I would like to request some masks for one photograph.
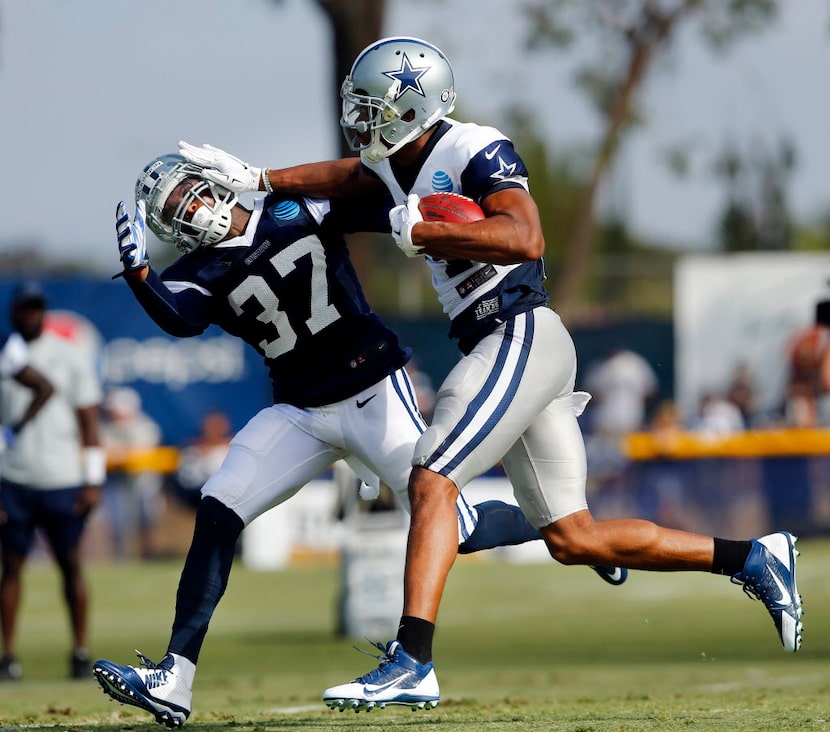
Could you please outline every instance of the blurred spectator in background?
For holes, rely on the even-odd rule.
[[[104,400],[104,419],[102,423],[102,441],[106,450],[110,467],[103,493],[103,506],[111,533],[114,556],[120,559],[130,557],[151,558],[154,554],[152,543],[153,530],[163,510],[161,489],[162,477],[159,472],[142,467],[139,451],[148,451],[160,445],[161,431],[157,423],[143,411],[140,395],[133,388],[119,387],[108,392]]]
[[[217,472],[227,454],[232,436],[230,420],[223,411],[211,411],[201,420],[201,432],[191,444],[182,449],[177,470],[174,476],[175,494],[179,501],[195,511],[201,498],[201,488],[210,476]]]
[[[622,347],[616,347],[600,362],[589,368],[585,381],[585,387],[592,395],[594,401],[591,428],[596,435],[619,438],[627,433],[644,429],[646,424],[648,407],[657,394],[659,385],[656,374],[646,359],[634,352]]]
[[[0,456],[13,442],[20,431],[40,410],[53,393],[54,388],[47,378],[28,363],[30,358],[27,345],[18,332],[0,337],[0,379],[12,378],[19,384],[32,392],[31,399],[18,421],[10,424],[0,424]]]
[[[87,677],[91,672],[87,647],[88,625],[88,592],[82,570],[81,541],[89,512],[98,504],[106,470],[106,456],[100,442],[98,410],[101,399],[101,389],[92,354],[85,343],[44,330],[47,300],[40,285],[29,281],[16,289],[11,306],[11,324],[28,345],[31,366],[45,374],[55,387],[55,393],[7,449],[0,464],[0,547],[2,551],[2,573],[0,577],[0,621],[4,654],[0,664],[0,679],[20,679],[23,671],[16,655],[15,634],[21,598],[23,565],[34,544],[36,528],[44,534],[61,574],[64,598],[70,614],[72,642],[69,670],[73,678]],[[31,402],[30,391],[9,380],[0,382],[0,424],[16,424]]]
[[[593,398],[585,414],[590,416],[585,439],[586,454],[588,462],[589,485],[592,491],[613,488],[623,477],[628,461],[623,449],[622,440],[626,434],[646,429],[648,406],[658,392],[657,377],[650,365],[642,356],[618,344],[613,346],[604,358],[588,367],[584,385]]]
[[[732,401],[716,393],[707,393],[701,397],[698,413],[692,424],[692,430],[698,433],[703,437],[709,439],[719,438],[743,431],[745,427],[741,411]]]
[[[692,504],[687,498],[689,489],[688,474],[679,468],[672,455],[682,444],[686,429],[677,404],[674,400],[668,399],[659,402],[654,408],[649,426],[659,457],[640,464],[632,487],[636,498],[635,510],[639,515],[648,516],[666,526],[689,530],[693,524],[692,519],[699,517],[690,515]]]
[[[788,354],[788,377],[784,415],[787,424],[794,427],[811,428],[819,426],[819,398],[828,391],[828,384],[824,372],[828,367],[830,332],[825,324],[815,323],[795,333],[790,343]]]
[[[749,365],[745,363],[738,363],[734,369],[726,394],[729,401],[735,405],[740,411],[745,429],[759,426],[759,416],[754,382]]]
[[[416,401],[424,419],[428,425],[431,421],[436,399],[436,393],[431,379],[428,374],[422,371],[412,359],[405,367],[414,389]]]
[[[675,448],[685,429],[676,402],[670,399],[661,401],[655,408],[651,419],[650,430],[656,444],[661,453],[671,453]]]

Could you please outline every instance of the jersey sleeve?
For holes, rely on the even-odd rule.
[[[151,268],[147,278],[142,282],[132,278],[125,278],[139,303],[155,323],[168,334],[178,337],[191,337],[203,333],[211,323],[209,316],[209,293],[194,284],[172,280],[167,282]]]
[[[505,138],[491,143],[473,155],[461,176],[462,189],[465,195],[479,202],[492,193],[503,189],[519,187],[528,190],[528,171],[524,162],[515,149],[511,141]]]

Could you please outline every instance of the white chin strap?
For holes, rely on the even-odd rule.
[[[372,143],[370,146],[360,151],[361,158],[366,162],[375,164],[380,162],[391,154],[391,150],[385,146],[382,142],[378,141]]]

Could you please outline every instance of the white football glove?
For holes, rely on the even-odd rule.
[[[415,245],[411,238],[412,229],[415,224],[424,220],[419,210],[418,206],[420,199],[417,194],[409,194],[406,203],[393,207],[389,213],[389,219],[394,240],[399,249],[408,257],[413,258],[422,254],[423,246]]]
[[[240,159],[219,148],[206,144],[200,147],[192,145],[184,141],[179,141],[179,153],[190,162],[203,167],[202,175],[206,179],[237,193],[242,193],[259,190],[262,168],[251,166]]]
[[[146,209],[144,200],[140,199],[136,204],[135,219],[131,222],[126,210],[125,201],[118,202],[116,216],[116,226],[119,255],[124,268],[122,274],[133,272],[143,269],[149,262],[146,245],[145,223]]]

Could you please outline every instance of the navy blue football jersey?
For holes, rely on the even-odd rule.
[[[187,253],[160,274],[153,271],[144,283],[126,278],[140,303],[157,324],[169,334],[184,337],[198,335],[213,323],[249,344],[262,355],[272,380],[274,401],[304,407],[319,406],[343,400],[376,383],[406,363],[410,352],[370,308],[350,260],[343,234],[353,231],[388,230],[388,201],[377,199],[339,199],[335,202],[274,194],[257,199],[244,235]]]

